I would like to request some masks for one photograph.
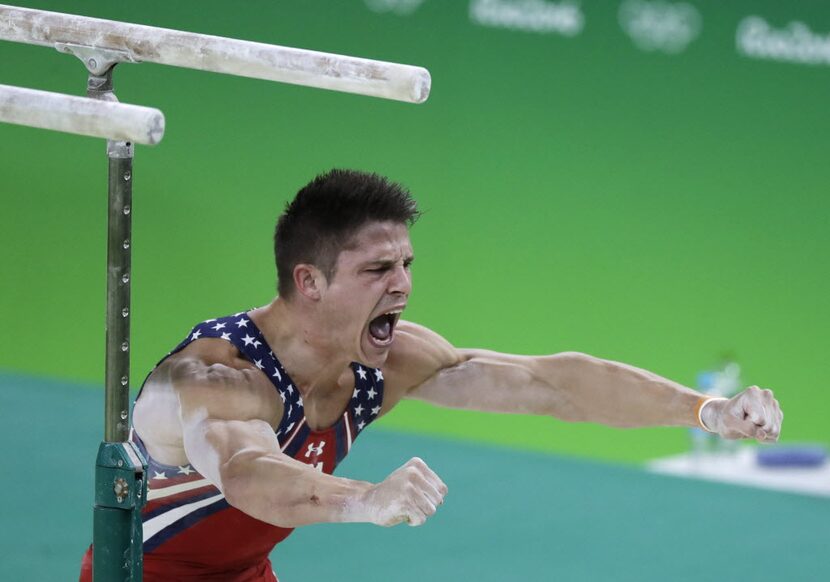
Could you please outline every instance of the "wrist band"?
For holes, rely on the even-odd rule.
[[[701,396],[698,400],[695,409],[695,413],[699,426],[704,430],[711,433],[716,432],[711,429],[703,422],[702,415],[703,408],[709,403],[713,401],[724,400],[728,400],[727,398],[721,397]]]

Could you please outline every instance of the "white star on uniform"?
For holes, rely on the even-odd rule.
[[[223,332],[221,338],[222,339],[230,341],[231,340],[231,336],[230,333],[226,332]]]
[[[198,330],[192,334],[192,340],[194,340],[198,339],[201,335],[201,331]]]
[[[363,429],[366,423],[363,421],[361,421],[358,425],[358,429],[361,430]]]
[[[288,413],[289,418],[291,417],[293,410],[293,405],[290,405]]]
[[[261,344],[261,342],[257,340],[254,340],[253,344],[255,348],[258,348]]]
[[[298,397],[298,403],[297,401],[298,407],[303,407],[303,401],[302,397]]]
[[[239,321],[235,322],[238,327],[246,327],[247,329],[247,325],[249,321],[244,318],[241,318]]]
[[[357,370],[357,372],[360,378],[364,380],[366,380],[366,372],[363,368],[359,366]]]
[[[275,368],[274,375],[273,373],[272,377],[277,377],[280,382],[282,378],[280,373],[278,369]]]
[[[286,433],[290,431],[293,427],[295,423],[293,422],[286,427]]]
[[[209,323],[217,320],[216,318],[212,318],[212,319],[205,320],[204,324],[205,323]]]
[[[293,394],[293,386],[289,384],[289,387],[288,385],[287,390],[289,394]]]
[[[254,338],[247,334],[241,339],[245,342],[245,347],[254,343]]]
[[[196,471],[189,466],[191,465],[186,465],[184,466],[180,466],[178,467],[179,469],[178,473],[181,474],[188,475],[195,472]]]
[[[163,472],[158,472],[154,471],[154,475],[153,479],[167,479],[167,477],[165,473]]]
[[[353,394],[353,398],[357,398],[359,396],[360,390],[357,388],[355,388]]]
[[[286,399],[285,392],[283,391],[281,391],[279,392],[283,403],[285,403]]]
[[[264,364],[263,366],[262,361],[261,359],[259,360],[255,360],[255,362],[254,362],[257,368],[261,370],[264,369]]]
[[[374,398],[377,393],[372,386],[368,392],[367,392],[369,399],[374,399]]]
[[[226,323],[222,322],[223,323],[218,323],[214,326],[211,328],[217,331],[226,327]]]
[[[381,408],[381,406],[376,406],[371,409],[371,413],[376,416],[379,412]]]
[[[380,369],[376,369],[375,372],[376,379],[379,381],[383,380],[383,375]]]
[[[363,409],[362,405],[359,404],[355,409],[355,412],[358,416],[362,414]]]

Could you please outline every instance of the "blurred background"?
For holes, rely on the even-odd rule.
[[[417,258],[408,318],[433,328],[458,346],[531,354],[576,350],[646,368],[690,386],[715,390],[712,373],[774,389],[786,413],[782,442],[829,444],[828,403],[830,297],[830,115],[830,6],[823,0],[660,1],[656,0],[275,0],[130,3],[38,0],[17,5],[425,66],[432,74],[433,90],[426,104],[414,105],[147,64],[117,67],[114,82],[120,101],[160,108],[168,121],[161,145],[135,148],[134,187],[132,384],[136,390],[153,365],[199,321],[264,304],[276,294],[271,238],[276,217],[295,192],[315,175],[336,166],[379,172],[410,187],[425,214],[411,232]],[[352,579],[490,579],[728,579],[747,570],[805,580],[827,579],[830,567],[821,562],[830,512],[816,472],[800,475],[819,484],[812,496],[765,492],[653,475],[642,468],[688,452],[697,438],[680,429],[621,430],[549,420],[442,410],[407,402],[385,418],[339,474],[379,479],[413,455],[434,450],[435,462],[456,477],[458,505],[419,530],[347,526],[383,553],[372,568],[319,559],[319,547],[347,530],[318,525],[296,533],[273,558],[282,581],[339,574]],[[32,502],[13,502],[0,526],[6,580],[72,579],[91,534],[92,465],[102,426],[106,236],[106,164],[104,142],[4,124],[0,129],[0,317],[0,425],[10,469],[0,479],[2,490]],[[0,42],[0,83],[81,95],[87,73],[76,59],[39,47]],[[707,578],[696,552],[708,547],[725,578]],[[55,511],[32,513],[43,502],[55,503]]]

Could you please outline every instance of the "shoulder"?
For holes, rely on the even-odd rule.
[[[159,406],[174,407],[180,418],[193,414],[219,419],[236,420],[264,420],[276,426],[282,416],[282,406],[276,390],[268,378],[255,366],[243,357],[233,345],[220,338],[201,338],[193,341],[180,351],[166,359],[149,376],[136,405],[134,421],[138,427],[143,416],[154,413]]]
[[[421,384],[442,370],[458,364],[463,360],[463,354],[442,336],[426,327],[409,321],[401,321],[396,328],[396,336],[387,363],[382,367],[388,388],[402,395]]]

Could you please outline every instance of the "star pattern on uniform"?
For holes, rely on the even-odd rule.
[[[364,409],[363,409],[362,405],[358,404],[358,406],[354,408],[355,413],[357,416],[361,415]]]
[[[297,403],[298,407],[303,407],[303,400],[301,396],[298,397],[298,401]]]
[[[356,386],[353,392],[353,399],[358,397],[360,393],[360,391]]]
[[[227,332],[223,332],[225,333],[222,333],[221,338],[222,339],[230,341],[231,339],[231,334]]]
[[[186,465],[184,466],[180,466],[178,467],[179,471],[178,472],[179,474],[190,475],[191,473],[195,473],[195,471],[190,465]]]
[[[239,321],[235,322],[238,328],[245,327],[247,330],[247,325],[250,321],[248,320],[243,317]]]
[[[264,369],[264,365],[262,363],[262,359],[261,359],[253,361],[258,369],[262,370]]]
[[[374,388],[372,385],[367,393],[368,396],[370,400],[374,399],[377,393],[374,389]]]
[[[375,406],[377,407],[373,407],[371,410],[372,415],[376,415],[380,412],[381,406]]]
[[[242,338],[241,338],[244,343],[245,346],[251,345],[255,342],[254,341],[255,338],[247,334]]]
[[[191,339],[194,340],[199,339],[199,338],[202,334],[203,333],[199,330],[196,330],[192,335]]]
[[[223,329],[226,327],[226,323],[222,322],[218,323],[214,326],[212,326],[212,329],[216,331],[220,331],[218,330]]]
[[[360,366],[358,366],[357,372],[359,376],[362,380],[366,380],[366,371]]]
[[[153,479],[167,479],[166,473],[163,471],[161,472],[153,471],[154,473]]]
[[[361,430],[365,427],[366,423],[364,421],[360,421],[362,422],[358,423],[358,429]]]
[[[380,369],[376,369],[374,370],[375,376],[377,381],[380,381],[384,379],[383,375]]]

